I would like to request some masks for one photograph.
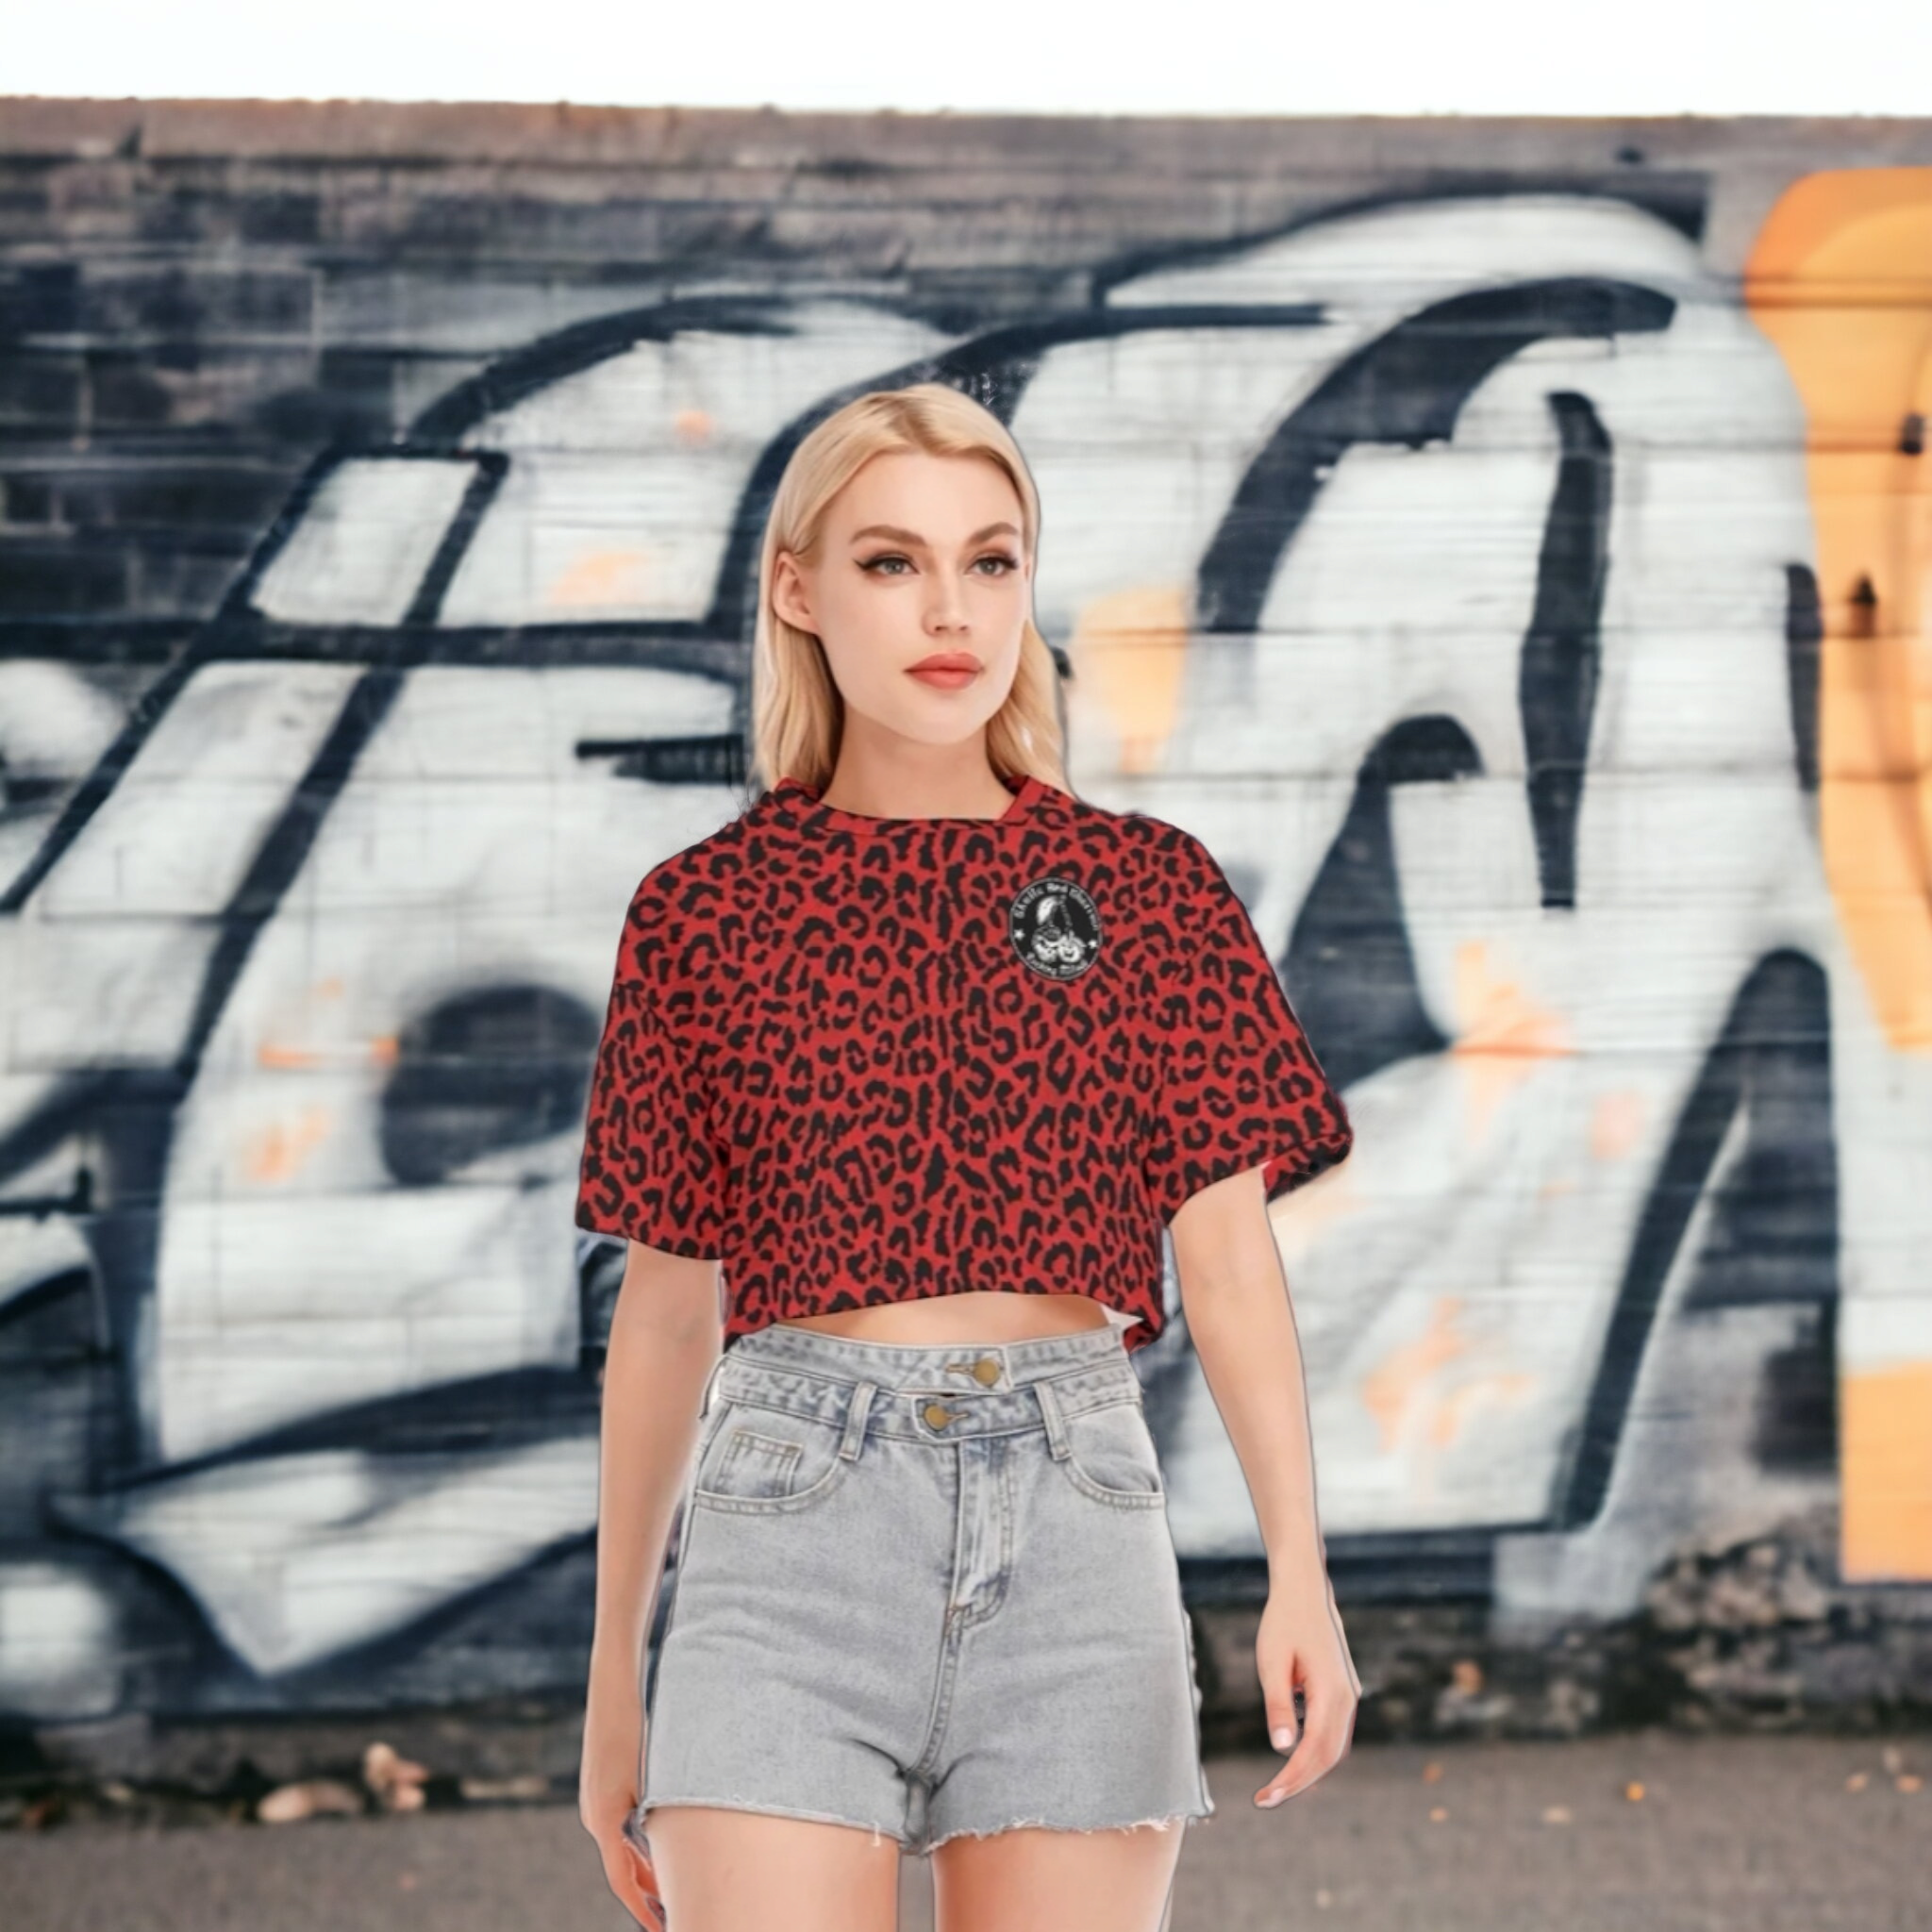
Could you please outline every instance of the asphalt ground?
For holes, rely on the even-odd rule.
[[[1922,1932],[1932,1924],[1932,1733],[1898,1738],[1689,1736],[1653,1732],[1565,1742],[1359,1746],[1320,1787],[1273,1812],[1251,1802],[1276,1759],[1224,1757],[1208,1762],[1216,1814],[1190,1827],[1175,1890],[1173,1932],[1276,1932],[1288,1927],[1567,1932]],[[626,1932],[633,1923],[606,1890],[593,1850],[568,1806],[432,1808],[413,1816],[327,1818],[284,1826],[237,1824],[161,1828],[101,1821],[0,1832],[0,1923],[10,1932],[526,1932],[529,1927]],[[932,1932],[929,1877],[924,1861],[904,1861],[901,1932]]]

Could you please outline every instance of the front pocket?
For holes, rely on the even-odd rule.
[[[1158,1452],[1140,1403],[1129,1399],[1074,1413],[1063,1420],[1070,1452],[1060,1464],[1077,1490],[1097,1500],[1132,1507],[1159,1507],[1166,1499]]]
[[[843,1424],[736,1402],[731,1418],[707,1446],[699,1463],[692,1491],[693,1499],[705,1507],[744,1513],[782,1512],[808,1507],[830,1493],[851,1465],[838,1453],[843,1435]]]
[[[767,1500],[786,1497],[798,1487],[794,1477],[804,1451],[796,1442],[776,1440],[749,1427],[740,1426],[730,1431],[725,1451],[715,1475],[714,1486],[718,1491],[748,1500]]]

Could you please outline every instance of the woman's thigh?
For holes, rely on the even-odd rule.
[[[647,1835],[669,1932],[894,1932],[897,1919],[901,1846],[893,1837],[863,1828],[718,1807],[674,1804],[652,1810]]]
[[[1024,1826],[982,1837],[958,1836],[938,1846],[932,1854],[937,1932],[1164,1932],[1186,1824],[1176,1823],[1086,1832]]]

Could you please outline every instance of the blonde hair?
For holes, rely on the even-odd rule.
[[[1022,549],[1029,560],[1037,558],[1040,514],[1038,491],[1016,441],[994,414],[969,396],[941,383],[922,383],[899,390],[867,391],[814,425],[794,450],[776,487],[762,544],[752,669],[752,767],[755,786],[792,775],[817,791],[828,783],[837,763],[844,705],[817,636],[788,624],[772,607],[774,567],[780,550],[809,560],[821,541],[827,508],[864,462],[882,452],[980,456],[997,464],[1011,480],[1022,506]],[[1065,791],[1064,737],[1058,710],[1058,675],[1055,658],[1029,611],[1024,625],[1019,660],[1009,695],[985,726],[990,763],[1009,786],[1029,774]]]

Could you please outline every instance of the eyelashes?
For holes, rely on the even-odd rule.
[[[901,572],[882,570],[880,566],[891,563],[910,563],[901,553],[884,553],[861,562],[859,568],[868,574],[882,576],[899,576]],[[996,562],[1002,566],[1001,570],[991,575],[997,576],[1008,575],[1019,568],[1018,558],[1005,553],[989,553],[975,559],[974,569],[984,563]]]

